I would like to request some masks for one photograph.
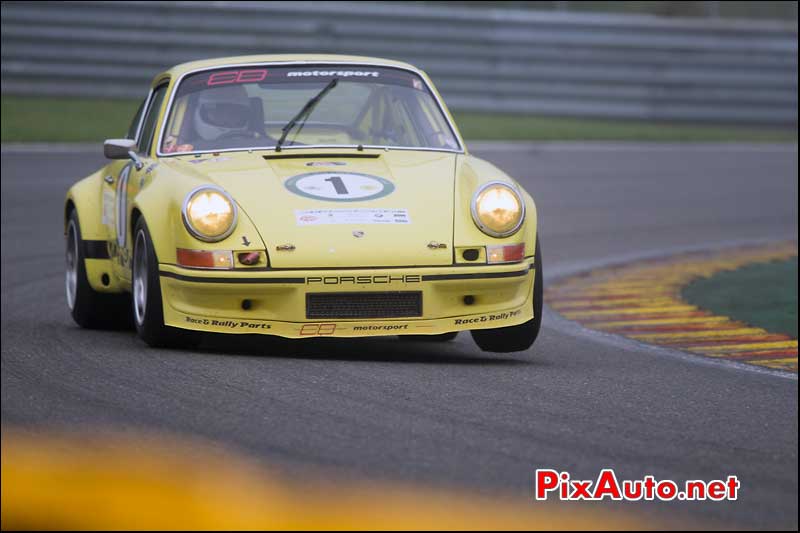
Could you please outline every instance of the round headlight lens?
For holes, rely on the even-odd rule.
[[[196,238],[206,241],[218,241],[227,237],[234,229],[237,218],[237,209],[236,205],[227,193],[219,189],[207,187],[203,187],[191,192],[186,199],[183,210],[184,221],[188,229]]]
[[[477,226],[485,233],[494,237],[506,237],[516,232],[522,224],[524,217],[524,203],[518,192],[509,185],[501,182],[492,182],[481,187],[473,197],[472,216]]]

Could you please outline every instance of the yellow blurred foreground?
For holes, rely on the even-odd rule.
[[[93,435],[36,434],[7,428],[2,430],[2,529],[22,529],[359,529],[638,529],[659,527],[659,524],[596,508],[536,503],[533,498],[508,501],[405,485],[367,484],[342,485],[316,480],[289,481],[266,470],[260,465],[205,444],[155,436]]]

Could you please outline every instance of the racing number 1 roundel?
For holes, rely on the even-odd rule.
[[[390,194],[394,189],[394,185],[389,181],[380,177],[361,173],[335,172],[318,172],[298,175],[288,179],[285,183],[286,188],[290,191],[301,196],[328,201],[362,201],[376,199]]]

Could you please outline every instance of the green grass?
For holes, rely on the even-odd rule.
[[[501,115],[466,112],[454,112],[455,119],[465,139],[498,140],[535,140],[540,141],[563,140],[678,141],[737,141],[780,142],[797,141],[797,128],[764,128],[723,125],[693,124],[662,122],[633,121]]]
[[[574,140],[675,141],[752,141],[775,142],[797,141],[797,128],[765,128],[630,121],[597,120],[462,112],[455,112],[456,120],[463,135],[467,140],[530,140],[541,141]],[[101,142],[104,138],[123,137],[139,103],[135,100],[115,100],[68,98],[43,98],[2,95],[2,142]]]
[[[72,142],[100,142],[107,138],[124,137],[140,102],[133,100],[109,100],[97,99],[20,97],[3,95],[1,99],[2,119],[2,142],[37,142],[41,141]]]
[[[714,15],[724,18],[738,18],[791,20],[797,18],[797,2],[777,1],[773,0],[708,2],[708,1],[663,0],[625,1],[595,1],[563,2],[539,0],[497,1],[484,1],[455,1],[450,3],[463,7],[480,9],[490,7],[501,9],[513,9],[558,11],[576,13],[610,13],[651,15],[673,17],[710,17]],[[436,5],[440,3],[431,1],[416,1],[411,3]]]
[[[690,303],[718,314],[729,317],[766,330],[773,333],[782,333],[797,338],[798,332],[797,312],[798,300],[798,262],[796,257],[790,260],[753,264],[731,271],[721,272],[709,278],[703,278],[692,283],[682,290],[684,299]]]

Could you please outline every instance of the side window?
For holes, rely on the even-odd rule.
[[[125,138],[128,139],[135,140],[138,127],[144,108],[147,98],[145,98],[140,105],[130,125],[127,133]]]
[[[140,153],[147,154],[152,144],[154,134],[156,129],[158,116],[167,91],[167,84],[163,84],[155,89],[149,106],[146,114],[139,138],[138,148]]]

